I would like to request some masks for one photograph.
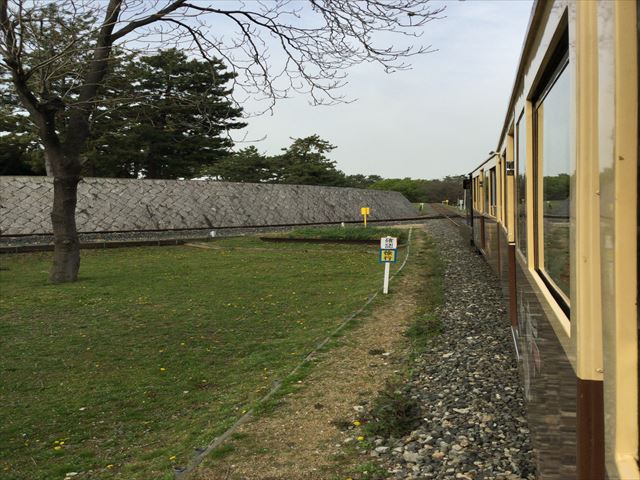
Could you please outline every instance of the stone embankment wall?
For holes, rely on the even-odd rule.
[[[155,180],[84,178],[78,186],[77,231],[87,233],[200,229],[232,227],[248,227],[356,221],[360,220],[360,207],[367,206],[371,209],[370,220],[398,219],[415,217],[418,213],[405,197],[398,192],[332,187],[234,183],[188,180]],[[46,177],[18,177],[0,176],[0,236],[51,234],[50,213],[53,195],[53,180]]]

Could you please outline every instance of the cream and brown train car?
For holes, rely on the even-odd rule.
[[[545,479],[639,479],[638,342],[638,5],[635,0],[564,1],[540,1],[534,4],[508,109],[495,151],[471,175],[469,185],[471,190],[473,242],[500,277],[508,300],[515,349],[520,365],[539,477]]]

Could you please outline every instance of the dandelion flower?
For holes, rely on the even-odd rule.
[[[58,451],[62,449],[62,446],[58,445],[54,447],[54,450]]]
[[[357,439],[359,441],[364,441],[365,437],[363,436],[358,436]]]
[[[174,461],[176,460],[176,456],[174,455],[170,456],[169,459],[170,461]]]
[[[160,371],[166,371],[166,368],[162,367],[161,366]]]
[[[353,422],[353,425],[357,427],[361,425],[361,422],[357,420]]]
[[[106,467],[106,468],[111,469],[115,466],[112,464],[108,464]]]

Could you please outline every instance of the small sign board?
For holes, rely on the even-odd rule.
[[[381,249],[380,252],[379,262],[382,263],[396,263],[397,261],[397,249]]]
[[[369,215],[370,213],[370,208],[368,207],[361,207],[360,211],[362,216]]]
[[[389,237],[382,237],[380,240],[380,249],[397,249],[397,238],[388,236]]]

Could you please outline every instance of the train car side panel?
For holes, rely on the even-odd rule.
[[[521,360],[521,371],[525,396],[528,402],[527,410],[536,460],[538,479],[563,480],[576,478],[576,375],[563,347],[559,340],[552,321],[555,313],[539,295],[539,288],[520,255],[516,265],[516,279],[518,318],[518,341]]]
[[[599,38],[599,135],[601,242],[601,276],[604,355],[605,451],[607,474],[612,479],[638,479],[638,380],[637,247],[638,103],[638,23],[637,2],[599,2],[597,15]]]

